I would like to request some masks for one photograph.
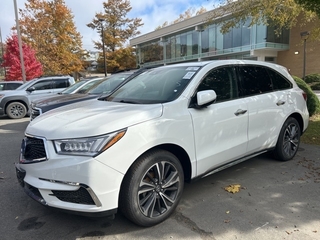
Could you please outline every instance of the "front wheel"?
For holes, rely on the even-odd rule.
[[[27,113],[27,110],[24,104],[20,102],[11,102],[6,108],[6,113],[9,118],[14,119],[19,119],[25,117]]]
[[[276,159],[283,161],[287,161],[293,158],[298,150],[300,142],[300,137],[301,133],[300,126],[298,122],[295,118],[289,117],[285,122],[280,132],[280,133],[276,147],[274,151],[274,155]]]
[[[182,194],[184,185],[184,177],[183,170],[179,161],[172,153],[162,150],[152,150],[139,158],[129,170],[125,177],[121,188],[120,197],[120,208],[123,214],[130,220],[138,225],[146,227],[155,225],[167,219],[173,212],[178,204]]]

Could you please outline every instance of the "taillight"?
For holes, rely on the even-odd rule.
[[[306,102],[307,100],[307,94],[304,92],[302,92],[303,97]]]

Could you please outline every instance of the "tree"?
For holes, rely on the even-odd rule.
[[[71,74],[71,73],[82,70],[81,53],[82,55],[82,43],[80,34],[76,29],[71,11],[71,10],[66,7],[64,0],[28,0],[24,10],[19,9],[21,18],[19,21],[20,23],[23,40],[32,46],[36,51],[37,57],[43,66],[45,74]]]
[[[170,23],[169,23],[166,21],[161,25],[155,28],[155,30],[158,30],[169,25],[175,24],[176,23],[181,22],[185,20],[194,16],[196,16],[206,12],[208,10],[202,6],[200,9],[196,10],[197,9],[190,7],[192,8],[187,9],[184,13],[180,14],[179,17]]]
[[[310,11],[315,12],[318,16],[320,19],[320,1],[318,0],[295,0],[295,2],[303,7],[307,10]]]
[[[227,33],[232,27],[238,27],[248,19],[251,19],[250,26],[254,24],[274,25],[278,34],[280,35],[281,29],[285,28],[289,29],[298,24],[298,19],[300,19],[299,24],[304,24],[308,22],[313,22],[319,20],[315,12],[307,10],[301,5],[296,2],[301,0],[240,0],[221,0],[220,3],[213,12],[209,20],[222,19],[222,27],[221,29],[222,33]],[[313,34],[318,34],[318,31],[313,31]]]
[[[138,28],[143,25],[142,19],[138,18],[128,18],[127,15],[131,10],[132,8],[129,0],[109,0],[103,3],[104,12],[97,13],[91,23],[87,24],[88,27],[95,29],[100,33],[101,39],[104,35],[103,43],[104,41],[108,67],[112,73],[113,71],[112,66],[119,65],[120,68],[123,67],[121,62],[117,62],[117,64],[114,64],[117,58],[115,55],[120,52],[116,50],[124,48],[124,44],[131,38],[139,34]],[[103,50],[103,45],[101,41],[93,41],[96,49]],[[122,54],[127,53],[129,58],[132,57],[132,51],[121,51]]]
[[[17,35],[13,35],[11,38],[7,38],[6,43],[6,50],[4,54],[3,61],[4,59],[2,66],[8,68],[6,76],[6,80],[22,80],[22,74],[20,58],[20,54]],[[42,75],[42,66],[40,62],[36,59],[35,52],[31,47],[24,43],[22,46],[23,57],[25,68],[26,76],[26,80],[30,80],[34,78]]]

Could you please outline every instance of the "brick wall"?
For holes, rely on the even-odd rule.
[[[292,28],[290,32],[290,43],[289,41],[290,46],[289,50],[278,53],[277,63],[284,66],[289,69],[291,74],[300,77],[304,76],[303,75],[304,48],[304,42],[300,35],[301,32],[308,31],[312,32],[313,26],[320,26],[320,20],[316,23],[308,24],[301,27],[298,22],[296,27]],[[315,40],[309,37],[306,43],[306,75],[314,73],[320,73],[320,40]],[[299,52],[296,56],[295,52]]]

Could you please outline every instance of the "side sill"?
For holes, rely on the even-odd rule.
[[[262,154],[273,150],[274,148],[275,147],[267,149],[266,149],[262,151],[254,153],[244,157],[234,160],[233,161],[209,170],[206,172],[194,178],[189,181],[191,183],[198,181],[198,180],[210,175],[211,175],[217,172],[221,171],[230,167],[238,164],[239,163],[243,162],[254,157]]]

